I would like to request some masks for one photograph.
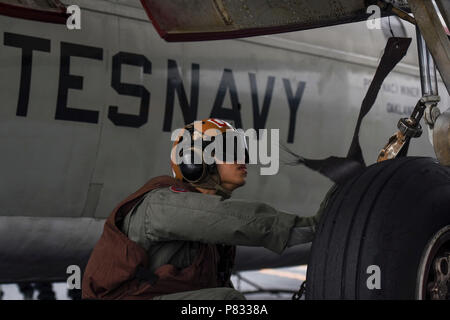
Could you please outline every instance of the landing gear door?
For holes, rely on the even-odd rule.
[[[38,0],[29,0],[25,1],[15,0],[0,0],[0,14],[18,18],[56,23],[65,24],[67,19],[66,8],[59,0],[50,0],[46,1]]]
[[[253,36],[301,30],[334,25],[365,20],[371,15],[366,13],[367,8],[364,0],[302,0],[298,1],[224,0],[141,0],[147,14],[162,38],[168,41],[191,41],[224,39]]]

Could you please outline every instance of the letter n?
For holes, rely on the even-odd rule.
[[[192,64],[191,79],[191,88],[190,97],[191,101],[189,104],[183,83],[183,81],[178,69],[177,61],[168,59],[168,76],[167,80],[166,103],[164,118],[163,131],[167,132],[171,131],[175,98],[175,94],[177,95],[182,112],[185,124],[195,121],[197,115],[199,91],[199,64]]]

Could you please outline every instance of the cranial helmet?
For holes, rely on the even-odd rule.
[[[220,176],[217,169],[217,161],[205,161],[205,149],[213,142],[215,142],[215,159],[225,162],[231,158],[233,163],[239,160],[243,163],[248,163],[248,152],[245,138],[241,132],[237,130],[226,121],[214,118],[199,120],[187,125],[179,131],[172,148],[171,155],[171,165],[174,177],[178,180],[187,182],[194,186],[209,189],[214,189],[220,194],[230,197],[230,192],[221,186]],[[244,158],[238,156],[244,154]],[[190,140],[183,142],[184,139]],[[194,161],[195,158],[200,161]]]

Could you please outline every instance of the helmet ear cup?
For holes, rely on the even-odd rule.
[[[185,179],[189,182],[197,182],[202,179],[203,179],[206,173],[206,167],[203,161],[202,154],[198,149],[194,148],[190,148],[186,153],[182,155],[182,162],[179,167],[184,179]],[[202,163],[198,164],[194,163],[195,154],[202,159]]]

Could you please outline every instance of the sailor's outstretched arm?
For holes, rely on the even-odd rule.
[[[286,212],[280,211],[264,203],[244,200],[224,200],[219,196],[188,192],[174,192],[167,188],[155,190],[149,193],[139,209],[145,211],[145,224],[146,236],[152,241],[164,241],[179,240],[231,245],[262,246],[279,254],[288,246],[309,242],[314,238],[315,222],[314,216],[303,218]]]

